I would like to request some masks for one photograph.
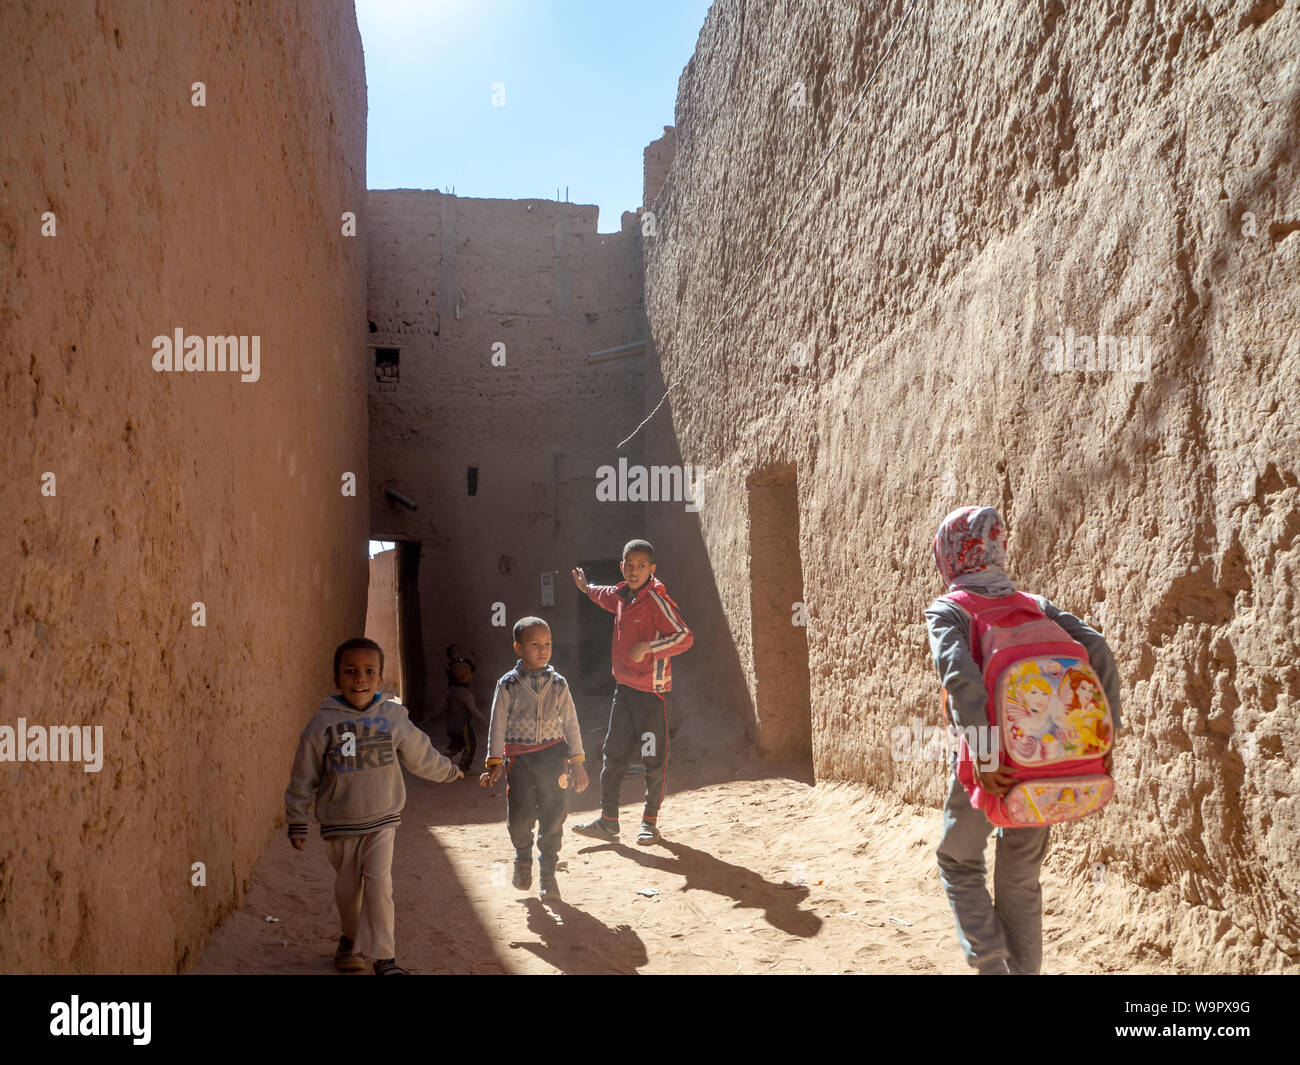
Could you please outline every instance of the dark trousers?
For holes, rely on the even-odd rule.
[[[566,791],[559,786],[559,777],[566,772],[567,745],[561,742],[540,750],[510,757],[506,761],[507,787],[506,799],[508,832],[516,851],[516,860],[531,862],[535,825],[540,856],[539,863],[542,872],[554,871],[561,845],[563,823],[566,818]]]
[[[477,747],[477,740],[474,728],[470,722],[456,723],[449,722],[447,726],[447,732],[449,743],[449,757],[463,769],[472,765]]]
[[[611,708],[609,724],[603,747],[603,765],[601,775],[601,795],[602,817],[617,821],[622,783],[631,764],[639,760],[644,764],[646,795],[644,817],[656,818],[665,792],[669,749],[667,694],[640,691],[620,684],[616,686]]]

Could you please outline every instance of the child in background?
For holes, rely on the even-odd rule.
[[[488,720],[478,708],[469,687],[472,677],[471,665],[464,659],[453,662],[449,667],[450,685],[445,698],[446,729],[449,743],[448,755],[462,771],[468,771],[473,762],[477,747],[477,739],[474,727],[475,722],[488,726]]]
[[[445,669],[448,685],[453,684],[453,670],[457,663],[463,663],[468,666],[471,676],[476,672],[476,668],[472,660],[462,654],[458,644],[449,644],[446,649],[446,660]]]
[[[342,927],[334,966],[345,973],[365,969],[363,956],[372,958],[375,975],[406,975],[395,961],[395,930],[391,871],[395,834],[406,797],[401,767],[436,783],[458,780],[464,775],[434,748],[423,731],[411,724],[405,707],[382,693],[383,652],[377,643],[365,638],[351,638],[338,647],[334,655],[334,679],[340,693],[326,698],[301,733],[285,797],[288,837],[296,851],[305,849],[312,798],[329,859],[336,872],[335,896]]]
[[[539,617],[524,617],[514,625],[514,651],[520,656],[514,668],[498,681],[492,708],[486,769],[479,779],[482,788],[498,781],[504,768],[507,778],[507,828],[515,850],[513,885],[522,891],[531,888],[533,832],[536,826],[540,876],[540,899],[553,902],[561,898],[555,874],[567,810],[565,791],[570,777],[577,792],[585,791],[588,781],[577,713],[567,681],[549,665],[552,638],[548,624]]]
[[[992,825],[982,811],[972,807],[968,793],[957,778],[955,755],[953,776],[943,814],[943,831],[937,854],[941,880],[954,914],[960,944],[969,964],[981,974],[1037,974],[1042,964],[1042,904],[1040,869],[1048,847],[1050,827],[998,828],[994,877],[995,898],[990,898],[986,881],[985,844]],[[1006,537],[1004,524],[994,507],[964,507],[950,513],[943,521],[933,543],[935,562],[949,591],[965,590],[980,596],[998,598],[1012,595],[1017,589],[1005,572]],[[939,598],[925,612],[932,655],[958,728],[989,729],[988,695],[982,670],[970,653],[970,616],[956,604]],[[1040,596],[1032,596],[1045,615],[1085,648],[1115,715],[1114,730],[1119,731],[1120,679],[1112,652],[1101,634]],[[1017,780],[1014,772],[999,767],[985,773],[977,761],[974,771],[983,790],[995,795],[1004,795]],[[1105,772],[1112,771],[1110,753],[1105,756]]]

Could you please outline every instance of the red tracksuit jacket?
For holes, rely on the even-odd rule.
[[[587,595],[594,603],[615,614],[611,653],[613,675],[618,683],[641,691],[663,693],[671,691],[671,672],[670,657],[688,650],[693,645],[693,636],[681,618],[677,605],[668,594],[662,582],[652,575],[649,581],[632,599],[626,580],[614,586],[588,586]],[[630,651],[639,642],[650,642],[651,654],[638,663],[631,660]]]

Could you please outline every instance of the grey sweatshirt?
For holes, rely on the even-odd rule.
[[[433,782],[450,782],[459,776],[456,766],[434,749],[426,734],[411,723],[407,710],[394,699],[377,699],[362,711],[352,708],[341,695],[326,698],[301,733],[285,798],[289,838],[306,837],[312,800],[324,839],[361,835],[399,824],[406,796],[401,767]]]
[[[988,726],[988,694],[983,673],[970,654],[970,620],[964,610],[947,600],[937,599],[925,612],[932,655],[942,684],[948,691],[950,712],[959,727]],[[1103,635],[1069,613],[1061,610],[1044,597],[1031,595],[1048,619],[1059,625],[1068,635],[1086,648],[1091,666],[1098,676],[1112,711],[1116,735],[1123,726],[1120,711],[1120,676],[1112,653]]]

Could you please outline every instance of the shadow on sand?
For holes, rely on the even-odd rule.
[[[510,942],[509,947],[529,951],[548,964],[567,974],[634,974],[649,961],[644,943],[630,925],[624,924],[611,928],[589,914],[563,901],[543,903],[538,898],[525,898],[523,903],[527,910],[527,928],[541,938],[539,942]]]
[[[682,891],[703,890],[736,900],[736,908],[761,910],[763,918],[773,927],[787,934],[806,938],[814,936],[820,931],[823,921],[815,914],[800,907],[809,894],[808,887],[774,883],[745,867],[723,861],[710,853],[663,838],[655,848],[642,849],[619,843],[600,843],[579,849],[580,854],[612,851],[630,859],[643,867],[683,878]],[[658,850],[668,850],[673,857],[664,857]]]

